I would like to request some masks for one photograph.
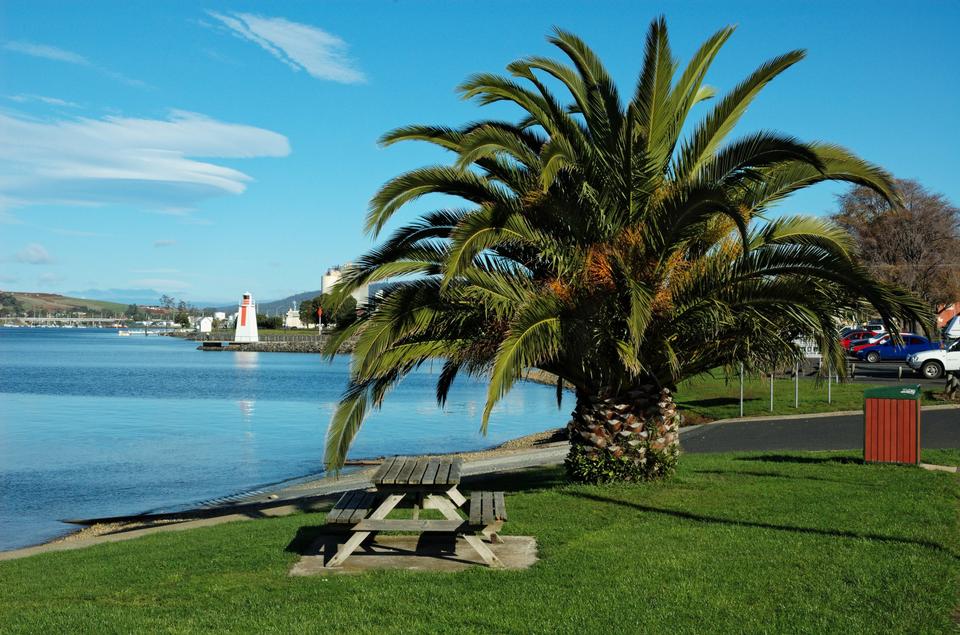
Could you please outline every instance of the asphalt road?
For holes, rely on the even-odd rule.
[[[803,418],[783,420],[759,419],[705,425],[683,433],[681,437],[681,445],[684,451],[692,453],[787,450],[792,451],[861,449],[863,445],[863,414]],[[960,448],[960,409],[922,411],[921,416],[921,448]]]

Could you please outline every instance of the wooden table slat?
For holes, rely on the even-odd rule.
[[[495,516],[495,520],[502,520],[506,522],[507,518],[504,498],[504,494],[501,490],[494,493],[494,502],[495,510],[498,512]]]
[[[357,492],[355,491],[349,491],[342,496],[335,504],[334,506],[328,514],[327,518],[328,522],[332,522],[334,523],[338,522],[340,517],[349,505],[351,500],[356,496]]]
[[[406,459],[403,466],[395,479],[395,483],[400,484],[409,484],[410,480],[410,476],[417,463],[416,459]]]
[[[394,463],[386,474],[382,480],[383,483],[390,484],[394,483],[397,475],[403,467],[404,463],[407,459],[403,457],[397,457]]]
[[[349,522],[356,523],[364,519],[369,514],[375,503],[377,498],[375,494],[368,492],[364,492],[356,501],[354,504],[354,509]]]
[[[392,457],[387,459],[383,462],[375,473],[372,478],[372,482],[379,483],[392,466],[396,460],[396,457]]]
[[[469,510],[470,524],[473,525],[480,525],[481,509],[481,492],[472,492],[471,497]]]
[[[482,495],[482,504],[481,521],[485,524],[494,522],[493,492],[489,491],[484,491]]]
[[[462,466],[462,459],[454,459],[451,465],[450,472],[448,478],[448,483],[452,485],[458,485],[460,482]]]
[[[353,529],[357,531],[403,531],[426,532],[454,532],[460,530],[464,525],[463,520],[423,520],[405,519],[387,520],[367,519],[359,522]]]
[[[426,460],[422,459],[418,459],[408,481],[408,484],[421,484],[423,476],[428,464]]]
[[[422,478],[421,483],[427,485],[433,485],[439,466],[439,460],[435,459],[430,460]]]
[[[436,476],[435,481],[436,484],[449,484],[448,476],[451,468],[451,463],[448,459],[441,462],[441,463]]]

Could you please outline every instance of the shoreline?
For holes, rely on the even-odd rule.
[[[321,498],[349,489],[352,482],[381,464],[387,456],[351,459],[338,476],[322,473],[304,475],[256,488],[257,494],[239,495],[228,503],[193,507],[175,512],[134,514],[122,516],[67,520],[61,522],[80,525],[76,530],[61,536],[22,547],[0,552],[0,556],[23,549],[39,548],[51,545],[67,545],[105,536],[228,516],[246,509],[273,503],[278,504],[307,496],[313,491]],[[435,454],[416,455],[430,458],[439,457],[455,457],[470,461],[509,457],[528,450],[549,447],[566,442],[565,428],[550,428],[543,431],[515,438],[485,449]],[[339,490],[328,494],[323,491],[328,489]],[[338,485],[347,485],[341,490]]]

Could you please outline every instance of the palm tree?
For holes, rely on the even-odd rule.
[[[435,392],[440,406],[461,371],[490,379],[482,429],[496,403],[530,367],[556,376],[558,405],[564,383],[574,388],[577,402],[568,427],[573,445],[566,463],[572,478],[589,481],[646,479],[669,473],[677,462],[679,417],[671,396],[680,380],[720,367],[772,368],[801,358],[793,339],[812,336],[834,368],[843,369],[843,354],[835,335],[835,316],[871,305],[892,328],[894,319],[921,318],[925,307],[902,290],[874,280],[852,257],[850,236],[826,219],[796,216],[767,219],[764,212],[796,190],[832,179],[868,186],[893,203],[899,199],[889,174],[835,145],[807,142],[766,130],[728,141],[731,131],[761,89],[805,55],[795,50],[766,62],[719,100],[698,124],[687,124],[692,108],[715,97],[703,78],[733,28],[719,30],[701,46],[679,77],[662,17],[649,26],[644,63],[631,99],[625,103],[597,55],[576,35],[557,29],[549,39],[566,57],[569,64],[534,55],[508,65],[511,78],[481,72],[459,87],[463,96],[485,105],[502,101],[520,108],[517,121],[487,120],[457,128],[416,124],[384,135],[383,146],[410,139],[433,143],[453,153],[453,163],[416,169],[388,181],[372,199],[365,228],[376,237],[401,206],[432,192],[459,197],[466,205],[432,211],[398,230],[346,272],[338,290],[341,298],[365,283],[400,278],[371,303],[362,318],[330,341],[330,355],[347,338],[356,338],[350,382],[328,429],[326,461],[338,469],[363,419],[407,373],[433,358],[445,359]],[[551,92],[547,82],[563,87],[566,103]]]

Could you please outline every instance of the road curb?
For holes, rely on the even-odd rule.
[[[715,425],[724,423],[766,421],[793,420],[842,416],[863,415],[863,409],[855,410],[836,411],[786,415],[775,415],[769,416],[761,415],[742,417],[728,418],[681,428],[691,430],[702,426]],[[921,411],[932,411],[960,409],[960,404],[937,404],[939,405],[922,406]]]

